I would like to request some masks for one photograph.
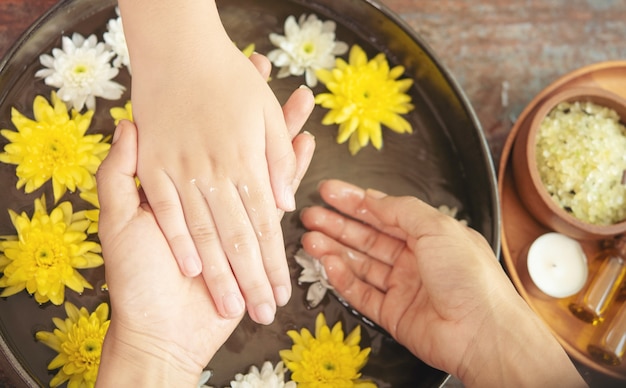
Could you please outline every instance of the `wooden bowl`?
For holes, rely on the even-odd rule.
[[[580,220],[557,204],[551,197],[541,179],[536,160],[536,138],[543,120],[560,102],[591,102],[615,110],[620,117],[622,122],[626,122],[626,99],[600,88],[582,86],[564,89],[550,96],[538,104],[532,116],[520,130],[513,145],[513,153],[512,166],[514,179],[521,201],[534,218],[546,227],[576,239],[593,240],[608,238],[626,232],[626,220],[608,225],[597,225]]]

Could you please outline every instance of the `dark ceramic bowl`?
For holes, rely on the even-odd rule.
[[[521,127],[513,146],[513,157],[512,161],[514,178],[519,196],[527,210],[543,225],[553,230],[577,239],[587,240],[609,238],[618,234],[626,232],[626,221],[605,225],[593,224],[580,220],[557,204],[551,197],[541,179],[537,165],[536,154],[537,135],[543,119],[559,104],[563,102],[591,102],[615,110],[623,121],[626,122],[626,100],[602,88],[581,86],[581,87],[565,88],[550,96],[540,103],[532,114],[531,120],[526,120],[529,124]]]
[[[270,32],[282,32],[286,16],[314,12],[322,19],[336,20],[338,38],[350,44],[359,43],[370,56],[383,51],[392,65],[403,65],[406,69],[405,76],[416,81],[409,92],[416,107],[407,117],[415,131],[410,135],[400,135],[386,130],[382,151],[366,148],[353,157],[345,144],[337,146],[335,139],[337,128],[320,125],[325,110],[317,106],[305,128],[316,136],[316,154],[296,196],[299,208],[321,203],[315,189],[320,179],[337,178],[397,195],[414,195],[436,206],[444,204],[457,207],[461,216],[488,240],[497,255],[500,249],[499,223],[500,219],[495,173],[484,135],[474,112],[460,88],[421,38],[383,5],[374,1],[352,0],[226,0],[218,2],[221,17],[232,39],[240,45],[255,42],[257,52],[266,53],[273,48],[267,37]],[[0,64],[0,128],[13,128],[10,122],[10,110],[13,105],[28,115],[35,94],[49,95],[51,90],[33,76],[40,67],[37,56],[59,46],[62,34],[97,34],[100,39],[110,18],[115,17],[115,0],[67,0],[60,2],[32,26],[20,39]],[[306,286],[296,284],[300,269],[292,260],[290,267],[295,284],[291,303],[279,310],[275,323],[259,327],[246,318],[208,366],[216,372],[210,383],[215,386],[225,386],[234,375],[266,360],[278,361],[278,350],[292,346],[285,330],[312,326],[318,313],[323,310],[329,322],[341,321],[347,330],[363,322],[334,298],[328,296],[317,309],[308,309],[305,304]],[[64,315],[63,308],[46,304],[40,307],[25,292],[0,300],[0,331],[4,356],[1,360],[13,370],[14,386],[46,386],[53,375],[45,369],[55,353],[34,339],[34,331],[52,329],[51,317]],[[446,373],[432,368],[417,359],[385,333],[363,324],[362,344],[373,348],[370,359],[362,373],[384,386],[403,387],[438,387],[449,377]],[[32,201],[41,191],[28,196],[15,189],[15,166],[0,165],[0,235],[14,233],[6,209],[31,211]],[[82,273],[96,288],[80,296],[67,291],[66,299],[91,311],[109,297],[98,289],[104,279],[102,268]],[[296,213],[286,215],[282,223],[288,254],[295,253],[303,230]],[[278,80],[275,76],[269,84],[282,102],[303,82],[303,78],[293,77]],[[107,113],[96,114],[92,126],[101,132],[110,133],[114,130]],[[119,106],[124,103],[98,100],[98,109],[105,112],[112,106]],[[123,71],[116,80],[129,86],[130,76]],[[50,187],[43,189],[51,199]],[[131,97],[128,90],[121,102]],[[322,93],[323,85],[313,90]],[[68,194],[68,201],[76,198]]]

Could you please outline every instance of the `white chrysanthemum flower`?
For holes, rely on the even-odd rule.
[[[197,387],[198,388],[213,388],[213,387],[206,384],[208,381],[212,376],[212,372],[209,370],[205,370],[201,373]]]
[[[302,249],[299,249],[294,256],[295,260],[303,269],[298,280],[301,283],[311,283],[307,292],[306,299],[310,307],[313,308],[317,307],[322,300],[329,289],[332,290],[333,288],[328,281],[327,275],[321,262],[310,255]]]
[[[284,23],[285,36],[271,32],[269,39],[278,48],[269,52],[267,56],[275,65],[280,68],[276,78],[282,78],[292,75],[298,76],[305,74],[306,84],[310,87],[316,86],[318,81],[315,71],[319,69],[332,69],[335,65],[335,56],[345,54],[349,47],[345,42],[335,40],[335,33],[336,23],[332,21],[320,21],[315,14],[308,15],[302,14],[297,23],[294,16],[289,16]]]
[[[296,388],[296,382],[290,381],[285,383],[285,372],[287,371],[282,361],[278,362],[274,368],[270,361],[265,361],[260,371],[254,364],[250,369],[248,374],[238,374],[235,376],[235,380],[231,381],[231,388]]]
[[[123,28],[123,25],[119,9],[119,7],[116,7],[116,13],[119,17],[110,19],[107,24],[107,31],[103,35],[104,40],[116,55],[113,61],[113,65],[116,67],[126,66],[130,74],[130,59],[127,45]]]
[[[456,218],[458,212],[458,208],[456,207],[452,207],[452,208],[446,205],[441,205],[437,208],[439,212],[449,216],[453,218]],[[459,222],[464,225],[468,225],[467,220],[464,219],[460,219]]]
[[[111,100],[120,99],[125,89],[123,85],[111,80],[118,75],[119,70],[112,66],[110,62],[115,53],[107,49],[106,44],[98,41],[94,34],[85,39],[80,33],[74,33],[71,38],[63,35],[62,42],[62,48],[54,48],[51,55],[43,53],[40,57],[40,63],[46,67],[36,72],[37,77],[43,78],[47,85],[58,88],[57,95],[69,107],[81,111],[85,105],[91,110],[95,109],[95,98],[99,97]]]

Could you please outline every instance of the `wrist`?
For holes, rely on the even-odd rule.
[[[97,387],[143,386],[160,387],[183,386],[196,386],[204,366],[198,365],[184,356],[185,349],[173,349],[170,344],[164,343],[143,333],[134,333],[115,327],[112,321],[104,341],[97,381]]]
[[[198,60],[199,55],[220,58],[213,54],[231,41],[222,23],[214,0],[185,0],[174,2],[170,0],[120,0],[119,2],[126,39],[133,69],[144,67],[148,69],[174,62],[189,66]]]
[[[464,358],[464,364],[459,370],[459,377],[467,387],[512,386],[558,386],[579,387],[586,386],[584,381],[561,346],[546,326],[521,299],[513,304],[509,298],[494,306],[493,312],[485,320]]]

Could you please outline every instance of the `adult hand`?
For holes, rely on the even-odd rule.
[[[153,380],[167,381],[175,386],[195,385],[200,372],[238,324],[241,315],[232,319],[224,318],[217,309],[204,280],[200,277],[186,277],[179,271],[171,250],[151,208],[135,184],[137,157],[137,131],[130,122],[122,121],[118,127],[110,153],[100,167],[97,177],[101,209],[99,229],[111,302],[112,316],[110,327],[105,340],[98,382],[102,386],[118,386],[138,382],[144,385]],[[285,118],[295,133],[304,123],[312,97],[310,91],[303,89],[295,92],[284,106]],[[310,134],[304,133],[294,137],[293,148],[297,157],[296,183],[303,177],[313,153],[314,139]]]
[[[571,382],[575,386],[584,385],[565,353],[547,329],[532,312],[516,292],[486,241],[480,234],[413,197],[392,197],[376,191],[362,189],[340,181],[325,181],[320,187],[321,196],[330,205],[346,216],[322,207],[306,208],[301,215],[304,226],[313,231],[304,235],[302,242],[305,249],[315,257],[321,258],[331,283],[347,302],[385,329],[416,356],[433,366],[458,376],[468,386],[517,385]],[[536,354],[542,352],[541,362],[537,362]]]

